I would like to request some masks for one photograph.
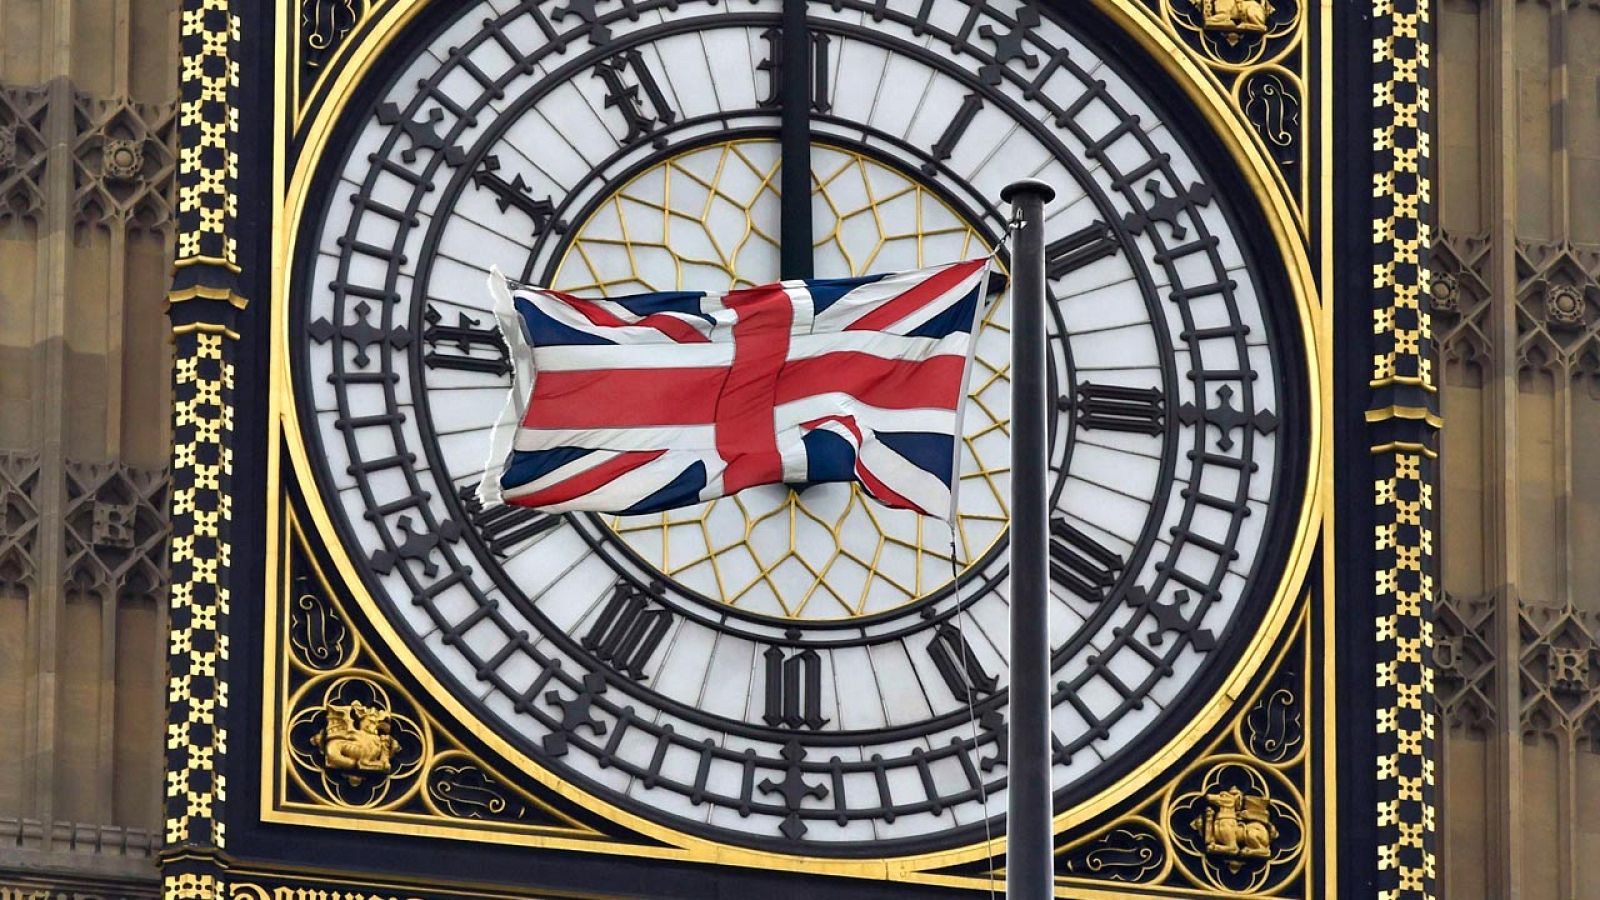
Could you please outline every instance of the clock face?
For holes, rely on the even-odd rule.
[[[884,856],[971,844],[1006,807],[1010,303],[997,285],[981,324],[965,416],[956,525],[874,505],[847,484],[760,487],[690,509],[649,516],[547,515],[519,508],[480,509],[472,499],[512,376],[484,282],[492,265],[526,281],[593,296],[676,289],[719,290],[777,280],[783,242],[809,244],[818,278],[895,271],[988,254],[1006,230],[999,189],[1019,177],[1041,177],[1057,190],[1044,221],[1054,394],[1050,460],[1054,777],[1061,809],[1126,773],[1183,728],[1240,658],[1279,591],[1305,488],[1304,365],[1296,312],[1247,208],[1199,155],[1129,61],[1085,41],[1070,16],[950,0],[837,0],[809,5],[810,156],[784,159],[779,88],[780,6],[770,0],[539,4],[486,0],[418,21],[388,50],[319,162],[298,240],[289,338],[296,411],[320,498],[369,595],[433,680],[503,740],[586,795],[678,831],[746,847],[818,856]],[[783,166],[811,171],[810,234],[784,228]]]

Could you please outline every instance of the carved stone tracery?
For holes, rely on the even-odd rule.
[[[170,479],[166,470],[144,470],[117,464],[67,463],[67,503],[64,516],[67,583],[76,590],[114,599],[129,596],[164,598],[168,585],[168,558]]]
[[[40,524],[38,502],[36,494],[40,469],[38,454],[4,453],[0,455],[0,591],[12,590],[26,594],[31,589],[38,571],[35,549]]]
[[[1436,341],[1447,384],[1481,384],[1490,362],[1492,324],[1490,318],[1492,306],[1489,279],[1490,248],[1487,233],[1460,234],[1438,229],[1432,236],[1429,258],[1432,275],[1430,290]]]
[[[1600,652],[1600,615],[1568,606],[1561,607],[1524,603],[1520,604],[1520,646],[1519,668],[1522,704],[1521,724],[1524,737],[1552,739],[1600,753],[1600,672],[1593,664]]]
[[[1438,635],[1431,660],[1436,672],[1435,697],[1443,721],[1447,728],[1466,732],[1481,737],[1488,734],[1497,718],[1493,692],[1496,664],[1492,632],[1495,610],[1494,597],[1458,598],[1444,591],[1435,608],[1435,621]]]
[[[170,232],[173,221],[175,157],[175,104],[143,104],[124,99],[99,100],[78,93],[73,100],[79,125],[74,147],[75,224],[106,226],[120,224],[137,231]]]
[[[9,220],[36,221],[44,207],[43,182],[48,153],[45,135],[49,105],[49,92],[46,86],[0,87],[0,225]]]

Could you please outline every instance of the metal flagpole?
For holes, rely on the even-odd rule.
[[[1043,207],[1054,197],[1054,190],[1040,180],[1024,179],[1002,189],[1001,199],[1013,205],[1011,276],[1012,323],[1012,442],[1010,565],[1010,704],[1006,878],[1008,900],[1042,900],[1053,895],[1053,867],[1050,700],[1050,630],[1048,624],[1048,489],[1048,393],[1044,293]]]

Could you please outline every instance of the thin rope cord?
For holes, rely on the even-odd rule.
[[[955,523],[950,524],[950,559],[953,583],[954,608],[958,634],[960,638],[963,668],[970,672],[970,648],[965,631],[965,619],[961,606],[960,584]],[[983,811],[986,850],[993,860],[993,838],[987,785],[980,774],[978,781],[978,789]],[[974,755],[978,754],[979,740],[978,719],[973,698],[975,692],[969,688],[966,693],[970,732]],[[995,897],[996,883],[994,868],[991,864],[988,881],[988,893],[991,900]]]
[[[957,557],[957,515],[953,509],[949,522],[950,534],[950,553],[955,615],[958,635],[960,639],[963,668],[971,672],[970,646],[965,631],[965,617],[962,610],[960,569]],[[997,879],[993,863],[993,842],[992,821],[989,810],[989,795],[986,782],[979,776],[978,789],[983,811],[986,851],[990,854],[991,864],[988,873],[988,895],[991,900],[995,899]],[[973,689],[966,692],[970,732],[974,755],[979,751],[979,728]],[[1013,217],[989,254],[989,259],[997,260],[1002,249],[1006,247],[1019,221]],[[995,272],[992,267],[985,271],[985,283],[980,295],[987,298]],[[976,328],[972,338],[976,342]],[[1009,290],[1009,278],[1005,286]]]

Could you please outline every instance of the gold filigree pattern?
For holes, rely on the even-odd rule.
[[[1055,869],[1057,890],[1106,890],[1114,885],[1171,886],[1188,894],[1310,896],[1307,874],[1313,849],[1312,818],[1305,790],[1318,721],[1308,706],[1311,598],[1303,595],[1276,658],[1265,667],[1252,692],[1241,699],[1226,728],[1197,754],[1152,786],[1154,791],[1080,839],[1056,848]],[[960,871],[972,877],[1003,877],[1004,869],[985,866]]]
[[[220,761],[226,746],[228,636],[225,629],[229,603],[231,499],[228,489],[232,468],[234,366],[225,354],[227,335],[220,327],[179,328],[175,382],[170,619],[166,752],[166,843],[195,843],[224,848],[226,838],[220,809],[227,793]]]
[[[1303,15],[1300,0],[1163,0],[1163,10],[1168,21],[1190,46],[1198,50],[1208,64],[1219,70],[1236,72],[1280,62],[1298,46]]]
[[[1160,829],[1154,822],[1142,817],[1130,817],[1118,821],[1115,827],[1083,840],[1058,848],[1055,854],[1055,869],[1064,876],[1125,883],[1145,883],[1159,880],[1170,868],[1171,857]]]
[[[1377,762],[1378,826],[1394,838],[1379,845],[1379,873],[1392,873],[1395,881],[1379,895],[1388,898],[1432,896],[1435,860],[1433,845],[1433,817],[1435,714],[1433,710],[1432,621],[1427,614],[1435,592],[1433,575],[1432,482],[1421,474],[1425,456],[1415,451],[1382,454],[1392,466],[1393,476],[1377,479],[1374,502],[1380,516],[1376,546],[1380,560],[1374,589],[1383,612],[1376,621],[1379,658],[1375,677],[1380,699],[1376,727],[1381,752]]]
[[[1431,297],[1428,219],[1430,214],[1429,139],[1430,88],[1428,3],[1417,0],[1378,0],[1372,6],[1374,79],[1373,179],[1374,217],[1372,405],[1367,412],[1374,456],[1375,592],[1379,613],[1376,619],[1376,760],[1378,896],[1384,900],[1433,897],[1436,889],[1434,744],[1435,734],[1432,609],[1436,592],[1433,488],[1437,475],[1433,446],[1439,425],[1432,361],[1433,331],[1428,302]]]
[[[162,896],[167,900],[222,900],[226,897],[237,896],[237,891],[230,896],[226,883],[219,877],[206,873],[181,872],[167,874],[163,879],[163,887]]]
[[[177,265],[217,264],[238,272],[236,235],[238,162],[237,145],[238,111],[233,98],[239,83],[239,65],[234,52],[240,40],[239,17],[231,11],[229,0],[188,0],[182,7],[180,33],[183,48],[180,73]]]
[[[1254,131],[1266,156],[1276,164],[1289,194],[1302,216],[1307,203],[1309,184],[1303,149],[1306,139],[1305,59],[1307,43],[1307,17],[1303,0],[1160,0],[1160,20],[1167,31],[1208,71],[1227,96],[1235,114]]]
[[[952,576],[951,533],[942,523],[905,511],[879,508],[851,486],[825,483],[798,492],[782,486],[765,486],[688,509],[658,515],[611,518],[610,527],[657,570],[716,600],[753,612],[796,619],[835,619],[885,612],[949,585]],[[552,282],[561,290],[602,295],[677,289],[726,290],[770,282],[777,273],[778,144],[770,140],[741,140],[716,144],[675,156],[633,177],[579,226]],[[819,276],[847,276],[984,255],[990,250],[977,229],[913,178],[860,153],[818,144],[813,150],[814,252]],[[962,568],[983,557],[1005,530],[1009,459],[1008,312],[1002,299],[984,316],[970,387],[954,560]]]
[[[376,658],[334,594],[319,564],[312,560],[296,520],[291,515],[280,556],[282,590],[271,614],[283,658],[272,660],[275,712],[279,740],[263,744],[269,765],[278,771],[277,809],[299,812],[321,808],[354,817],[376,814],[418,825],[507,826],[533,833],[583,839],[598,837],[597,833],[538,798],[468,751],[394,679],[386,666]]]
[[[165,758],[164,835],[168,851],[181,847],[189,858],[163,866],[166,896],[211,900],[223,897],[226,888],[212,858],[226,847],[229,634],[232,534],[232,480],[236,334],[233,313],[247,305],[237,291],[237,114],[239,19],[228,0],[183,0],[180,9],[181,66],[179,76],[175,277],[166,299],[174,322],[172,482]],[[130,157],[106,172],[109,177],[127,177],[137,160]]]

